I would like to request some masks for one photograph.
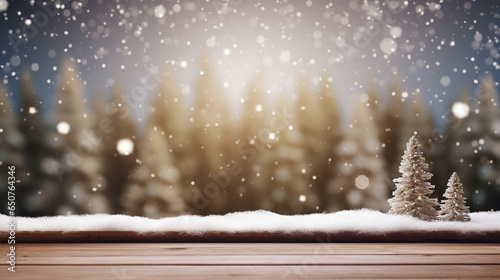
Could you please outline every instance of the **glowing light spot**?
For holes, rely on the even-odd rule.
[[[363,175],[360,175],[356,177],[355,182],[356,187],[360,189],[366,189],[369,185],[369,178],[367,176]]]
[[[34,107],[29,107],[29,111],[28,109],[29,114],[36,114],[37,112],[36,108]]]
[[[211,36],[213,37],[208,38],[206,41],[206,46],[210,48],[211,48],[215,47],[216,43],[216,41],[215,37]]]
[[[9,4],[7,0],[0,0],[0,12],[6,11],[8,7]]]
[[[126,138],[121,138],[123,139],[118,140],[116,146],[116,148],[119,154],[127,156],[131,154],[134,150],[134,144],[130,139]]]
[[[70,125],[66,122],[62,121],[57,124],[56,128],[59,134],[61,134],[65,135],[69,133],[71,128],[70,129]]]
[[[304,195],[300,195],[299,197],[299,201],[304,202],[306,201],[306,196]]]
[[[360,101],[364,103],[368,102],[369,98],[368,94],[364,93],[362,93],[359,97]]]
[[[175,13],[177,13],[181,11],[181,5],[177,4],[175,4],[172,9]]]
[[[451,109],[454,116],[460,119],[466,118],[469,115],[470,111],[468,104],[461,102],[456,102],[452,105],[452,109]]]
[[[166,8],[162,5],[159,5],[155,7],[154,11],[155,17],[159,18],[163,18],[166,12]]]
[[[276,139],[276,134],[272,132],[270,133],[269,134],[269,139],[274,140]]]
[[[398,46],[396,42],[391,38],[385,38],[381,41],[380,46],[381,50],[386,54],[390,54],[394,53],[397,49]]]
[[[257,105],[256,105],[255,109],[257,112],[261,112],[263,110],[263,106],[259,104]]]
[[[390,33],[390,34],[393,38],[397,38],[401,37],[402,33],[402,28],[398,26],[395,26],[391,28]]]
[[[279,56],[279,60],[284,63],[289,62],[291,58],[291,54],[290,51],[286,50],[288,51],[284,51],[280,52]]]
[[[264,36],[261,35],[257,37],[257,42],[262,45],[263,44],[264,44],[266,40]]]
[[[443,76],[442,78],[441,76],[440,82],[443,87],[446,87],[450,85],[451,81],[451,79],[447,76]]]

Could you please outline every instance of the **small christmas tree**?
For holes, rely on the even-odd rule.
[[[450,178],[444,196],[448,200],[444,200],[441,205],[440,218],[445,221],[458,221],[465,222],[470,221],[469,208],[466,204],[466,199],[463,194],[464,193],[463,186],[456,172],[454,172]]]
[[[432,177],[432,173],[427,171],[428,165],[425,161],[416,136],[414,134],[407,143],[405,152],[399,168],[400,173],[402,173],[402,177],[395,179],[396,189],[393,193],[394,197],[388,200],[391,207],[388,214],[409,215],[424,220],[430,221],[436,219],[437,215],[436,207],[438,203],[437,199],[428,197],[434,192],[434,186],[427,181]]]

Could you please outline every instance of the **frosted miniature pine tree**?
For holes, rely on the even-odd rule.
[[[463,186],[456,172],[454,172],[450,178],[444,196],[448,200],[444,200],[441,205],[440,218],[445,221],[460,221],[465,222],[470,221],[469,208],[466,204],[466,198],[464,197],[464,193]]]
[[[422,152],[416,136],[415,135],[410,138],[407,144],[399,169],[402,176],[394,180],[396,184],[396,189],[393,193],[394,197],[388,200],[391,207],[388,214],[409,215],[420,219],[429,221],[436,219],[437,215],[436,207],[438,203],[437,199],[428,197],[434,192],[434,186],[427,181],[432,177],[432,173],[426,171],[428,167]]]

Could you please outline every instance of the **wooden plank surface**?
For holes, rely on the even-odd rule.
[[[421,255],[387,255],[383,257],[380,255],[265,255],[261,256],[257,255],[207,255],[203,256],[197,255],[150,256],[145,256],[135,259],[128,256],[108,256],[104,254],[83,257],[75,253],[73,256],[69,255],[58,257],[47,258],[43,256],[21,256],[18,260],[18,265],[50,265],[54,263],[59,263],[67,265],[93,265],[97,264],[108,265],[218,265],[222,264],[229,265],[303,265],[307,264],[324,265],[350,265],[354,264],[379,265],[400,265],[423,264],[429,265],[434,264],[500,264],[498,255],[431,255],[427,256]]]
[[[365,254],[372,255],[386,255],[390,254],[403,255],[437,255],[441,254],[448,255],[458,254],[465,255],[500,254],[500,244],[496,243],[393,243],[55,243],[51,244],[43,243],[39,244],[17,244],[18,254],[25,253],[29,255],[40,255],[48,257],[61,256],[68,254],[77,254],[81,256],[94,256],[100,252],[110,256],[117,255],[133,255],[138,257],[156,255],[160,256],[165,255],[265,255],[318,255],[322,254],[331,255],[361,255]],[[7,250],[7,244],[0,244],[0,250]]]
[[[209,277],[215,279],[313,279],[336,278],[369,278],[373,279],[402,278],[480,278],[500,279],[500,244],[488,243],[352,243],[53,243],[55,244],[20,244],[16,246],[16,273],[7,272],[6,254],[8,249],[8,244],[0,244],[0,252],[3,258],[0,264],[0,279],[129,279],[150,279],[155,277],[159,279],[197,279]]]
[[[350,279],[407,279],[424,278],[437,279],[441,278],[456,279],[462,278],[475,279],[487,278],[492,279],[498,279],[500,272],[500,265],[471,265],[467,266],[457,265],[431,265],[423,267],[418,265],[414,266],[344,266],[299,266],[293,267],[285,266],[171,266],[60,266],[24,266],[19,268],[15,275],[0,271],[0,279],[17,279],[21,280],[48,279],[54,280],[97,279],[135,280],[144,279],[231,279]]]

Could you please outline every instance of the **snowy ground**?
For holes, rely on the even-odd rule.
[[[17,231],[119,231],[158,232],[177,231],[195,234],[214,231],[235,232],[327,232],[356,231],[362,233],[379,233],[399,231],[444,231],[477,232],[500,231],[500,212],[483,212],[471,213],[471,222],[427,222],[406,216],[397,216],[385,214],[377,211],[363,209],[359,210],[342,211],[328,214],[318,214],[285,216],[266,211],[257,211],[232,213],[221,216],[184,216],[164,218],[158,220],[141,217],[134,217],[122,215],[107,215],[103,214],[93,215],[67,216],[29,218],[17,217]],[[0,215],[0,231],[8,231],[10,216]]]

